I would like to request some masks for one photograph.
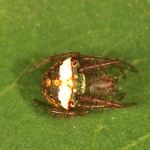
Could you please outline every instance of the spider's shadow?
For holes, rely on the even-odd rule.
[[[38,69],[33,71],[34,72],[29,72],[29,70],[35,63],[32,62],[31,59],[23,58],[17,58],[14,64],[13,71],[14,74],[16,79],[17,79],[15,84],[16,84],[17,89],[18,89],[21,96],[24,101],[24,102],[28,103],[29,106],[33,107],[34,103],[33,100],[34,98],[38,98],[38,99],[42,100],[44,99],[41,92],[41,79],[43,75],[43,72],[49,67],[47,66],[51,64],[45,65],[44,66]],[[36,62],[35,60],[34,62]]]

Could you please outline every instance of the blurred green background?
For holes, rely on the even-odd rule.
[[[150,44],[150,0],[114,0],[58,0],[15,0],[11,1],[5,0],[1,0],[0,3],[0,104],[0,149],[22,150],[27,149],[31,150],[56,149],[71,150],[81,149],[121,150],[148,150],[150,147],[150,110],[149,106],[150,102]],[[67,119],[54,118],[35,106],[32,99],[35,97],[44,101],[44,99],[41,93],[41,88],[40,84],[43,71],[47,69],[50,64],[43,67],[31,73],[26,71],[35,63],[46,57],[73,51],[80,52],[82,54],[124,59],[137,67],[139,71],[138,75],[127,70],[126,71],[128,78],[120,81],[120,86],[126,93],[125,102],[136,102],[139,104],[131,108],[119,109],[110,109],[102,111],[95,111],[83,117],[78,117]]]

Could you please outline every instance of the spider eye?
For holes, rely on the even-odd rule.
[[[77,66],[77,60],[74,58],[72,58],[72,64],[73,66]]]
[[[74,102],[72,101],[70,101],[69,104],[72,108],[74,106]]]
[[[72,63],[75,67],[77,63],[75,59]]]
[[[54,98],[53,95],[50,95],[50,98],[53,99]]]
[[[75,57],[71,57],[71,62],[72,66],[76,67],[78,64],[78,62]]]

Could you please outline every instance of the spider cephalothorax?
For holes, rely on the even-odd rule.
[[[117,69],[125,76],[125,74],[121,66],[122,65],[126,66],[133,71],[137,71],[133,66],[123,61],[117,59],[113,59],[94,57],[80,55],[79,53],[68,53],[63,55],[55,56],[50,57],[35,65],[31,70],[31,71],[41,66],[42,65],[51,61],[57,60],[57,62],[48,69],[44,74],[42,81],[42,92],[44,96],[52,107],[50,108],[41,102],[35,99],[36,104],[50,113],[58,117],[62,117],[79,115],[83,115],[88,113],[92,109],[96,109],[113,107],[120,108],[130,106],[134,104],[121,104],[118,102],[113,102],[109,100],[109,95],[117,95],[118,91],[115,89],[115,85],[117,82],[117,77],[109,76],[109,73],[107,72],[107,68],[113,67]],[[119,100],[123,99],[124,94],[122,94]]]

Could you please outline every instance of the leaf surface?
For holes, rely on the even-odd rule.
[[[76,149],[127,150],[148,150],[150,146],[150,111],[149,107],[150,103],[150,69],[149,65],[150,61],[150,46],[149,42],[150,36],[150,0],[141,1],[137,0],[107,1],[92,0],[88,1],[84,0],[81,1],[77,0],[73,1],[69,0],[37,0],[39,1],[19,0],[8,1],[0,0],[0,64],[1,68],[0,79],[0,116],[1,120],[0,127],[0,149],[30,149],[34,150],[49,149],[61,149],[66,150],[71,149],[76,150]],[[137,74],[126,70],[127,79],[122,79],[119,85],[122,90],[126,92],[126,96],[123,102],[137,102],[137,105],[131,108],[119,109],[109,109],[102,111],[93,111],[89,114],[83,117],[78,117],[67,119],[60,119],[55,118],[36,107],[33,102],[33,98],[44,100],[41,91],[41,86],[40,84],[43,73],[51,64],[46,65],[31,73],[28,73],[28,69],[35,63],[47,57],[74,51],[79,52],[82,54],[122,59],[127,61],[136,66],[139,71]]]

